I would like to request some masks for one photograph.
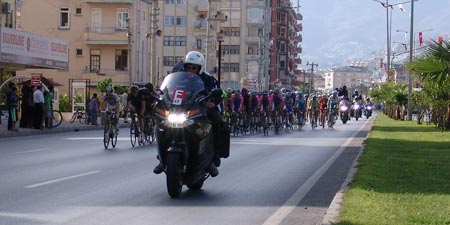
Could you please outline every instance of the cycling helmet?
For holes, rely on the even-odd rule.
[[[273,91],[274,94],[279,94],[280,92],[281,91],[277,88],[276,87]]]
[[[337,96],[338,92],[337,94],[337,91],[333,91],[332,95],[333,93],[333,96]]]
[[[240,89],[236,89],[235,92],[235,94],[240,95],[241,94],[241,90]]]
[[[200,70],[198,72],[199,75],[205,71],[204,65],[205,61],[203,54],[197,51],[191,51],[189,52],[188,52],[185,58],[185,60],[184,62],[186,67],[187,64],[191,64],[200,66]]]
[[[269,93],[269,91],[267,90],[265,90],[261,93],[264,95],[268,95]]]
[[[286,91],[286,88],[282,88],[281,91],[281,93],[286,93],[287,89]]]
[[[111,86],[107,86],[105,89],[106,93],[109,94],[113,93],[113,88]]]
[[[226,91],[229,95],[230,94],[233,92],[233,89],[229,88],[227,88]]]
[[[153,85],[150,83],[146,83],[144,87],[150,91],[153,91]]]
[[[130,92],[132,93],[136,93],[138,91],[138,87],[135,85],[134,85],[130,87]]]
[[[354,91],[355,94],[358,94],[358,90],[356,88]]]
[[[241,93],[244,93],[242,94],[247,93],[248,93],[248,90],[246,88],[242,88]]]

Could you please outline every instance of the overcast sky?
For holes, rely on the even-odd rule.
[[[362,59],[381,52],[386,47],[386,9],[382,7],[381,3],[371,0],[300,0],[300,10],[303,15],[303,41],[302,45],[303,49],[302,58],[304,68],[308,61],[316,63],[322,68],[345,63],[346,61]],[[433,29],[430,31],[423,32],[423,38],[425,42],[440,35],[446,36],[450,34],[450,0],[420,0],[415,2],[414,17],[414,33],[421,31]],[[397,30],[404,30],[409,31],[410,27],[411,2],[403,4],[405,11],[400,10],[398,6],[394,6],[392,12],[392,41],[404,43],[409,43],[409,36],[405,36],[405,33],[395,31]],[[409,0],[390,0],[388,4],[396,4]],[[401,48],[401,45],[393,43],[393,47]],[[298,0],[292,0],[295,6]]]

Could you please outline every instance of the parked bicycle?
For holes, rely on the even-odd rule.
[[[87,124],[88,122],[88,115],[85,111],[81,110],[78,107],[75,112],[73,114],[70,120],[68,121],[71,123],[72,123],[76,120],[79,120],[80,123],[84,123]]]
[[[58,110],[53,110],[52,119],[51,128],[53,128],[57,127],[62,123],[63,119],[62,113]]]

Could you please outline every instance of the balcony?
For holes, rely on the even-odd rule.
[[[302,24],[301,23],[299,24],[295,24],[294,27],[296,32],[298,32],[302,31]]]
[[[132,4],[133,2],[133,0],[85,0],[86,3],[121,3]]]
[[[265,0],[248,0],[247,2],[249,6],[264,6],[265,4]]]
[[[85,43],[89,45],[127,45],[128,43],[127,30],[117,29],[114,27],[87,27],[85,28],[84,37]]]
[[[260,40],[260,37],[256,36],[247,36],[247,44],[258,44]]]
[[[248,54],[246,57],[247,61],[255,61],[259,59],[259,55],[255,54],[251,55],[252,54]]]
[[[208,0],[198,0],[197,11],[198,12],[202,14],[207,14],[208,12],[208,4],[209,6]]]
[[[296,13],[296,19],[299,20],[303,20],[303,18],[302,14],[298,13]]]
[[[298,42],[302,42],[302,35],[296,35],[298,36],[294,36],[293,40],[298,43]]]
[[[295,62],[297,65],[302,63],[302,60],[299,58],[295,58]]]
[[[302,53],[302,48],[300,47],[296,47],[298,48],[294,48],[293,52],[294,50],[294,54],[298,54]]]

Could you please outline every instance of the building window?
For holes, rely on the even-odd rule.
[[[201,50],[202,48],[202,40],[201,39],[197,39],[196,42],[196,46],[198,50]]]
[[[174,37],[172,36],[164,36],[164,46],[174,46]]]
[[[181,4],[184,5],[185,0],[169,0],[165,0],[165,4],[175,4],[175,1],[176,1],[177,4]]]
[[[285,68],[286,66],[286,62],[284,60],[280,60],[280,68]]]
[[[182,60],[183,60],[184,57],[182,56],[174,56],[176,57],[170,56],[164,56],[163,59],[163,66],[174,66],[175,64],[176,63]]]
[[[178,17],[170,16],[165,16],[164,23],[165,26],[171,26],[184,27],[185,25],[185,16],[176,16]]]
[[[258,47],[256,46],[249,46],[248,49],[248,54],[251,55],[258,55]]]
[[[76,8],[76,13],[74,14],[78,15],[82,15],[82,8]]]
[[[221,68],[222,72],[239,72],[240,69],[238,68],[240,67],[239,63],[223,63]]]
[[[76,56],[82,56],[83,54],[83,50],[78,48],[76,50]]]
[[[224,55],[231,54],[240,54],[240,45],[230,45],[226,46],[223,46],[223,50],[222,51]]]
[[[60,11],[60,19],[59,28],[62,29],[69,29],[70,27],[70,21],[69,12],[69,8],[61,8]]]
[[[124,70],[128,70],[127,66],[128,62],[128,50],[126,49],[116,49],[115,54],[115,70],[124,71]]]
[[[280,52],[285,54],[286,52],[286,43],[285,42],[281,42],[280,45]]]
[[[175,45],[178,46],[186,46],[186,36],[176,36],[175,39]]]
[[[90,52],[90,71],[93,72],[99,72],[100,70],[100,56],[101,50],[99,49],[91,49]]]
[[[224,27],[223,30],[225,36],[240,36],[240,27]]]
[[[128,9],[122,8],[118,8],[116,14],[117,15],[116,22],[116,29],[119,30],[127,30],[128,28]]]

